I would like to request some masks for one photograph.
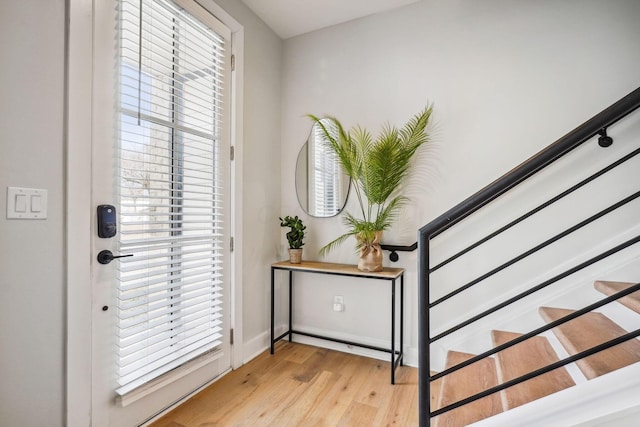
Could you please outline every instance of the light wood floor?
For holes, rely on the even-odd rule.
[[[239,369],[228,374],[174,410],[152,424],[152,427],[287,426],[418,426],[418,378],[417,369],[404,366],[396,370],[396,385],[390,385],[390,363],[372,359],[295,343],[279,342],[274,356],[267,351]]]

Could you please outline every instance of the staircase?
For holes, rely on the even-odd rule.
[[[558,362],[562,359],[557,355],[548,339],[543,336],[534,336],[498,352],[492,357],[483,358],[431,383],[431,411],[437,410],[494,387]],[[451,427],[464,426],[536,400],[576,385],[575,381],[564,366],[551,371],[439,415],[431,420],[431,425],[437,427]],[[569,356],[573,356],[611,340],[625,335],[627,331],[600,312],[589,312],[551,329]],[[640,340],[632,339],[607,349],[576,361],[576,365],[588,381],[640,361]],[[597,281],[593,287],[607,297],[633,287],[633,283]],[[539,314],[545,322],[550,323],[572,314],[574,310],[552,307],[539,307]],[[515,332],[493,330],[490,335],[494,346],[504,345],[523,335]],[[640,315],[640,290],[618,299],[615,303],[620,304]],[[476,355],[450,350],[447,354],[445,369],[450,369]]]
[[[640,322],[629,320],[640,313],[640,284],[596,282],[594,288],[604,296],[600,300],[575,310],[598,292],[580,292],[577,283],[589,283],[584,278],[607,274],[625,266],[637,266],[640,259],[640,190],[637,179],[640,168],[640,88],[636,89],[508,172],[421,227],[418,235],[419,379],[419,426],[460,426],[478,422],[482,426],[545,425],[602,425],[603,417],[627,417],[630,412],[640,416],[640,340]],[[493,349],[471,355],[484,339],[493,341]],[[640,270],[623,273],[624,280],[636,281]],[[537,323],[546,325],[530,331],[531,319],[538,316]],[[525,324],[494,323],[520,318]],[[430,373],[434,364],[443,365],[439,373]],[[468,347],[464,353],[458,346],[462,339]]]

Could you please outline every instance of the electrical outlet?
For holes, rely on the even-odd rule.
[[[343,296],[334,296],[334,300],[333,309],[334,312],[342,312],[344,309],[344,300]]]

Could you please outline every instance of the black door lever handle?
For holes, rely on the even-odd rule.
[[[132,254],[114,256],[112,252],[109,250],[103,250],[98,253],[97,258],[98,262],[101,264],[109,264],[113,259],[127,257],[131,257],[134,255]]]

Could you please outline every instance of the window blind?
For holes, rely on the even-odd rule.
[[[336,215],[341,209],[346,196],[344,192],[342,167],[336,154],[329,142],[325,139],[323,131],[320,126],[313,126],[313,134],[310,138],[309,151],[309,163],[311,166],[308,171],[309,192],[310,196],[308,202],[309,212],[316,216],[323,217],[328,217]],[[324,124],[333,135],[337,137],[337,130],[328,120]]]
[[[119,251],[134,256],[120,259],[117,292],[118,303],[117,350],[118,394],[123,395],[198,356],[218,349],[223,341],[222,310],[225,287],[223,265],[225,169],[221,155],[224,131],[225,94],[229,57],[226,47],[229,36],[227,30],[211,16],[202,13],[196,18],[175,2],[164,0],[122,0],[120,4],[119,148],[117,174],[120,220]]]

